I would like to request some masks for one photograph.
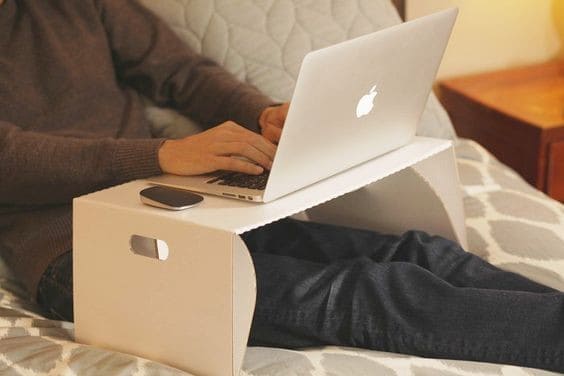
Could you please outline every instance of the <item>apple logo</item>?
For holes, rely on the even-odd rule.
[[[363,96],[359,101],[356,110],[356,114],[357,118],[361,118],[363,116],[368,115],[372,111],[374,104],[374,100],[377,94],[378,96],[378,91],[376,91],[376,85],[374,85],[368,94]]]

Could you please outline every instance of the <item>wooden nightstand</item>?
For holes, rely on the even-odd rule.
[[[474,139],[488,149],[499,159],[522,175],[527,181],[557,200],[564,201],[564,60],[539,65],[456,78],[439,82],[439,97],[450,116],[459,136]]]

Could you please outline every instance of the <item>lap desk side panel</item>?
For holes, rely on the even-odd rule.
[[[256,290],[254,270],[250,255],[239,234],[319,205],[337,207],[333,203],[348,199],[348,194],[384,178],[404,184],[406,180],[393,175],[411,166],[419,178],[408,179],[412,184],[421,185],[421,189],[410,189],[407,194],[422,192],[419,201],[425,201],[425,208],[439,208],[427,214],[438,218],[431,221],[438,230],[465,244],[464,233],[452,228],[460,228],[456,214],[461,208],[450,208],[458,192],[450,192],[451,200],[442,200],[439,194],[445,188],[433,189],[438,179],[425,177],[425,168],[417,170],[416,166],[431,159],[444,160],[450,166],[445,177],[453,188],[458,180],[450,141],[417,137],[411,144],[267,204],[259,204],[207,196],[201,205],[182,212],[172,212],[141,205],[138,193],[149,185],[143,181],[135,181],[74,199],[74,249],[75,335],[77,341],[146,357],[200,375],[233,375],[239,372],[246,347],[255,303]],[[165,242],[169,252],[166,260],[135,254],[129,247],[133,234]],[[371,215],[389,218],[399,227],[416,224],[413,219],[403,220],[406,214],[401,211],[388,213],[383,209]],[[356,200],[354,204],[362,215],[365,227],[378,227],[383,222],[368,220],[373,207]],[[352,210],[347,221],[357,226]],[[390,199],[401,200],[394,191]],[[395,189],[381,190],[384,196]]]
[[[241,239],[230,232],[193,224],[189,225],[173,218],[157,217],[150,214],[121,208],[84,202],[75,206],[74,217],[80,227],[75,230],[74,252],[75,336],[77,341],[149,358],[200,375],[232,375],[234,369],[240,368],[251,322],[256,292],[254,272],[251,259]],[[166,242],[169,252],[166,260],[134,254],[130,248],[131,235],[137,235]]]
[[[457,242],[467,249],[464,207],[462,202],[457,168],[453,149],[449,148],[400,171],[357,190],[307,210],[307,217],[313,221],[365,229],[398,235],[410,229],[422,230]]]

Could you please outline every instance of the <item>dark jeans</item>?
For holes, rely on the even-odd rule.
[[[383,235],[373,232],[286,219],[242,235],[251,253],[257,274],[257,301],[249,344],[293,348],[327,345],[351,346],[430,357],[472,360],[519,365],[564,372],[564,294],[513,273],[503,271],[466,252],[453,242],[413,230],[400,236]],[[56,260],[45,273],[39,285],[38,300],[52,317],[72,320],[72,257],[70,251]]]

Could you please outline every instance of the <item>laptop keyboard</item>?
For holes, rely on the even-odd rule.
[[[207,181],[206,183],[211,184],[216,184],[236,187],[252,189],[263,190],[265,189],[269,174],[269,170],[260,175],[250,175],[242,173],[236,172],[226,172]]]

